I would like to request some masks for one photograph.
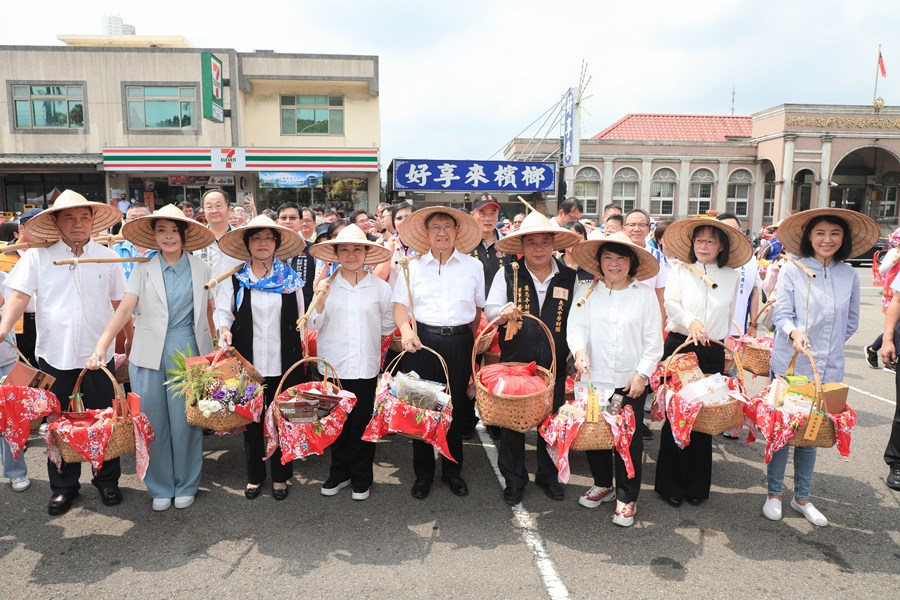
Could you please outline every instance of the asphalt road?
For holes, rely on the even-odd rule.
[[[130,459],[123,460],[123,505],[105,508],[86,477],[76,506],[64,517],[48,517],[45,508],[50,495],[41,439],[35,439],[27,457],[33,486],[27,493],[13,493],[7,483],[0,484],[0,587],[4,598],[246,598],[250,597],[485,598],[707,597],[712,598],[900,598],[900,494],[884,486],[887,470],[882,458],[894,409],[894,376],[867,368],[860,348],[881,330],[880,298],[866,269],[859,269],[864,284],[861,329],[847,344],[847,383],[855,388],[848,399],[859,415],[849,458],[842,458],[835,449],[819,449],[812,499],[828,518],[831,526],[817,529],[785,505],[783,522],[770,522],[760,514],[766,490],[762,447],[715,437],[712,495],[703,506],[671,508],[652,492],[659,435],[646,446],[643,487],[634,528],[623,529],[611,524],[612,505],[590,511],[577,505],[578,496],[590,482],[584,456],[573,452],[572,478],[564,502],[554,502],[531,484],[520,507],[506,507],[492,462],[493,448],[485,435],[466,444],[464,473],[472,494],[459,499],[438,481],[425,501],[414,500],[408,492],[413,480],[410,441],[397,437],[378,444],[374,487],[369,501],[352,502],[348,489],[329,499],[318,490],[327,474],[328,456],[297,462],[287,501],[275,503],[268,488],[254,501],[244,499],[243,447],[241,437],[206,437],[202,488],[192,508],[155,513]],[[792,466],[787,467],[786,496],[792,491]],[[535,460],[532,446],[528,464],[533,473]]]

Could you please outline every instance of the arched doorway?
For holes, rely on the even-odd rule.
[[[870,146],[856,149],[843,157],[837,164],[831,178],[829,194],[829,206],[846,208],[863,212],[878,222],[882,230],[882,234],[886,235],[898,226],[898,186],[900,186],[900,159],[892,152],[881,147]]]
[[[818,183],[816,175],[811,169],[804,168],[797,171],[793,178],[792,187],[791,213],[810,209],[813,205],[813,185]]]

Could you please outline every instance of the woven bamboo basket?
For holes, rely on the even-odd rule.
[[[500,353],[490,352],[483,352],[483,363],[485,366],[499,363],[500,357]]]
[[[570,447],[570,450],[582,451],[591,450],[608,450],[614,448],[614,438],[610,425],[604,420],[594,423],[584,422],[579,429],[577,434]],[[635,435],[640,435],[639,431],[635,431]]]
[[[129,367],[129,360],[126,358],[120,366],[116,368],[115,373],[115,377],[118,382],[123,384],[130,382]]]
[[[745,370],[756,375],[767,377],[770,375],[770,371],[771,349],[747,345],[743,345],[740,352],[742,365]],[[765,312],[773,308],[775,300],[771,300],[759,311],[756,318],[750,325],[756,327]]]
[[[198,409],[196,401],[192,399],[191,403],[186,407],[186,419],[189,424],[213,431],[225,431],[251,424],[251,420],[237,413],[229,411],[219,411],[212,413],[207,417]],[[245,369],[250,365],[247,372],[250,377],[260,382],[265,380],[252,365],[236,351],[232,350]],[[214,357],[209,367],[213,367],[223,354],[221,348]]]
[[[833,422],[826,415],[815,438],[811,440],[805,439],[809,423],[809,418],[805,416],[801,425],[788,442],[789,445],[797,447],[817,447],[828,448],[836,445],[836,434]],[[809,360],[812,368],[816,398],[813,409],[826,413],[821,379],[814,358],[808,350],[804,349],[803,353]],[[793,375],[798,354],[795,350],[784,375]]]
[[[449,378],[449,370],[445,360],[441,355],[431,348],[423,345],[420,349],[431,353],[437,357],[445,375],[445,393],[450,395]],[[408,351],[401,351],[391,362],[385,369],[385,372],[393,375],[399,367],[402,358]],[[404,432],[398,432],[399,435],[430,443],[421,436]],[[441,413],[452,416],[452,396],[450,402]],[[414,411],[420,411],[423,413],[427,410],[406,404]]]
[[[541,424],[552,411],[554,386],[556,377],[556,347],[550,331],[540,319],[528,313],[521,313],[526,317],[534,320],[542,327],[550,342],[552,358],[551,366],[549,370],[539,366],[538,371],[545,383],[545,389],[526,396],[515,396],[491,393],[481,382],[480,373],[476,372],[475,358],[476,358],[475,348],[472,355],[476,402],[480,416],[485,425],[493,425],[524,433]],[[489,330],[501,317],[497,316],[484,331]],[[524,363],[506,363],[514,366]]]
[[[322,377],[323,387],[325,390],[329,385],[333,385],[339,391],[343,389],[334,369],[332,365],[326,360],[320,357],[312,357],[308,356],[296,362],[285,372],[280,381],[274,395],[275,400],[273,401],[271,409],[276,420],[276,424],[280,424],[284,419],[279,406],[282,403],[276,399],[282,394],[284,385],[291,373],[297,368],[305,364],[319,362],[325,365],[325,371]],[[329,378],[333,380],[333,384],[329,382]],[[329,377],[329,370],[332,375]]]
[[[720,404],[705,405],[699,410],[691,431],[713,435],[717,435],[741,425],[743,418],[743,410],[740,400],[730,400]],[[674,351],[667,361],[663,375],[666,380],[669,376],[668,371],[673,358],[682,350],[694,344],[686,341]],[[738,369],[738,377],[742,382],[744,378],[744,370],[739,356],[735,354],[733,360]],[[709,339],[710,342],[727,349],[726,345],[717,340]]]
[[[5,343],[11,346],[16,352],[23,363],[33,368],[33,366],[26,356],[21,352],[17,346],[7,339],[2,339],[0,343]],[[44,421],[44,417],[37,419],[33,419],[30,423],[30,433],[34,433],[38,431],[41,425]]]
[[[115,393],[112,405],[114,412],[114,424],[112,433],[105,449],[104,460],[109,460],[135,452],[135,438],[133,420],[130,406],[126,400],[123,390],[116,380],[113,374],[101,365],[100,369],[111,379]],[[62,440],[57,433],[57,444],[61,455],[64,461],[70,463],[77,463],[88,461],[67,443]],[[73,396],[80,392],[82,380],[88,369],[83,369],[80,374],[73,389]],[[69,409],[78,408],[73,406],[74,400],[70,400]]]
[[[495,330],[489,326],[485,328],[484,332],[490,335],[478,335],[474,348],[475,354],[480,355],[486,353],[491,348]]]

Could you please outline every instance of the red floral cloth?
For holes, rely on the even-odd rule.
[[[257,394],[247,403],[242,405],[238,404],[235,405],[234,412],[256,423],[260,422],[263,409],[265,405],[264,389],[261,385]]]
[[[374,413],[362,436],[365,441],[375,442],[387,435],[398,433],[417,438],[437,448],[441,454],[453,462],[458,462],[452,456],[447,445],[446,437],[452,421],[452,410],[450,405],[442,412],[417,408],[398,399],[391,393],[390,386],[392,379],[390,374],[384,373],[379,381],[376,393]]]
[[[547,451],[558,470],[558,477],[561,482],[566,483],[570,480],[570,466],[568,455],[570,447],[576,438],[581,427],[584,422],[584,418],[563,417],[558,414],[550,414],[539,428],[539,433],[547,443]],[[636,426],[634,413],[630,405],[625,405],[618,415],[613,415],[605,411],[601,414],[610,426],[613,434],[615,448],[623,460],[629,478],[634,478],[634,469],[629,450]],[[586,409],[586,399],[568,401],[568,405]]]
[[[17,458],[25,446],[30,435],[30,420],[41,418],[60,411],[60,406],[57,398],[53,393],[42,389],[10,385],[0,385],[0,433],[7,441],[13,453],[13,457]]]
[[[331,411],[328,415],[313,422],[305,423],[294,423],[282,418],[276,418],[273,410],[275,402],[271,404],[265,415],[264,426],[267,440],[266,459],[270,458],[277,448],[281,448],[282,455],[281,462],[286,465],[294,459],[323,454],[326,448],[335,442],[341,432],[349,414],[353,409],[357,400],[354,394],[339,389],[332,384],[319,381],[297,385],[282,392],[275,401],[289,401],[298,396],[300,392],[306,392],[314,389],[326,395],[340,396],[342,400]]]
[[[65,414],[52,416],[45,439],[48,459],[61,469],[62,459],[57,443],[57,436],[68,444],[91,464],[92,472],[96,474],[103,465],[106,449],[114,428],[112,407],[104,409],[94,409],[83,411],[95,418],[94,422],[89,427],[81,426],[69,420]],[[143,481],[149,462],[148,444],[155,436],[147,416],[139,412],[124,424],[134,426],[136,453],[136,470],[139,477]]]
[[[665,390],[665,414],[672,430],[672,436],[677,446],[682,449],[690,444],[690,437],[694,423],[703,405],[702,401],[687,401],[676,392],[660,388]],[[745,391],[743,384],[739,378],[727,376],[726,381],[729,388],[728,399],[740,401],[744,407],[751,402]],[[654,410],[659,411],[654,404]]]

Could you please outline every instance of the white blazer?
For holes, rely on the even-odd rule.
[[[135,310],[135,331],[129,361],[136,366],[155,370],[160,368],[163,350],[169,319],[165,285],[162,274],[161,257],[158,253],[150,261],[136,264],[126,285],[126,293],[132,293],[127,289],[139,281],[138,301]],[[203,286],[211,278],[209,264],[187,252],[191,272],[193,293],[194,328],[200,355],[208,354],[213,351],[212,338],[207,318],[207,311],[209,292]]]

